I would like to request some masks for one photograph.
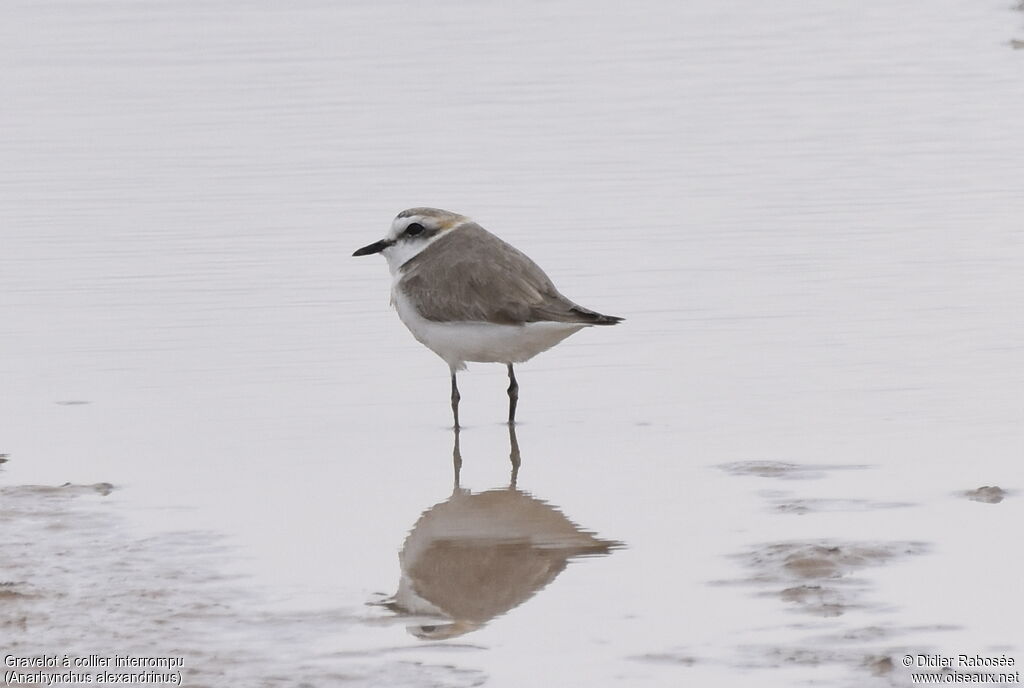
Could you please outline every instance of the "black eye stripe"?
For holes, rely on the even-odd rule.
[[[406,228],[403,235],[410,236],[415,236],[423,232],[424,228],[422,224],[416,223],[410,223]]]

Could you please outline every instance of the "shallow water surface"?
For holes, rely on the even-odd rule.
[[[3,4],[0,13],[0,454],[0,651],[13,655],[180,656],[184,685],[684,685],[910,685],[920,657],[1005,656],[1023,662],[1016,525],[1021,523],[1024,215],[1024,92],[1023,13],[996,1],[725,5],[709,1],[628,6],[574,0],[494,9],[455,4],[114,2],[54,2]],[[571,299],[627,322],[584,331],[518,369],[520,426],[507,430],[504,367],[476,365],[460,376],[462,433],[451,432],[446,365],[412,339],[388,306],[389,275],[378,257],[351,258],[352,251],[383,236],[395,212],[421,204],[461,211],[531,255]]]

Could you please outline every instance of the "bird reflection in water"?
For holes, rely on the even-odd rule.
[[[399,555],[401,576],[397,593],[385,605],[400,614],[438,618],[436,623],[409,626],[409,632],[422,639],[435,640],[453,638],[478,629],[493,619],[517,607],[551,583],[575,557],[607,555],[623,543],[601,539],[575,525],[559,509],[517,488],[521,456],[514,426],[509,426],[511,473],[509,487],[474,493],[460,486],[461,456],[458,431],[453,437],[454,489],[450,498],[425,510],[407,537]]]

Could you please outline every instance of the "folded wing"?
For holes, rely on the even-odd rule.
[[[514,325],[545,321],[594,325],[605,325],[618,323],[622,318],[603,315],[574,303],[560,293],[540,267],[524,254],[476,224],[471,223],[449,232],[403,265],[400,287],[424,318],[435,321],[472,321]]]

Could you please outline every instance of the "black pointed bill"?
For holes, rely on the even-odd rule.
[[[378,253],[391,246],[395,243],[393,240],[380,240],[357,250],[351,255],[356,256],[363,256]]]

